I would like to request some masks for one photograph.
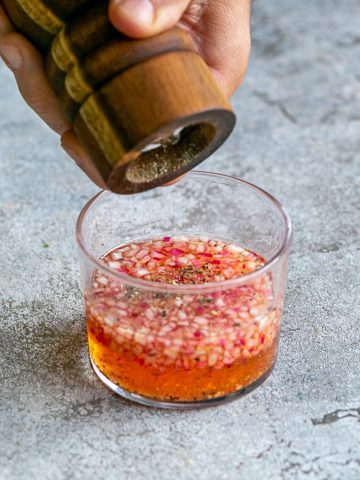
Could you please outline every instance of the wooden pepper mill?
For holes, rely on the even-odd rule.
[[[217,87],[208,68],[200,56],[195,52],[189,35],[177,28],[146,40],[134,40],[124,36],[114,29],[108,19],[108,0],[2,0],[9,15],[19,31],[28,37],[46,56],[47,74],[80,141],[88,151],[91,160],[87,170],[100,184],[116,193],[132,193],[147,190],[170,181],[200,163],[221,145],[232,131],[235,123],[235,116],[230,106]]]

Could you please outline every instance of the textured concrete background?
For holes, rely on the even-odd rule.
[[[287,206],[294,220],[295,235],[290,263],[289,284],[279,360],[271,378],[255,392],[225,407],[191,412],[170,412],[153,410],[130,404],[113,395],[99,383],[89,367],[74,237],[74,222],[81,207],[96,190],[58,147],[58,141],[22,103],[10,74],[0,67],[0,271],[0,355],[1,369],[0,402],[0,480],[129,479],[165,480],[176,478],[183,480],[283,479],[356,480],[360,479],[360,415],[359,280],[360,252],[359,238],[360,144],[360,66],[359,1],[311,0],[256,0],[254,16],[254,51],[248,78],[234,100],[239,120],[232,140],[204,165],[208,169],[238,175],[267,189]]]

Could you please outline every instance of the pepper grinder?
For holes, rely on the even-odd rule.
[[[173,180],[204,160],[224,142],[234,128],[235,116],[231,107],[218,88],[206,64],[195,50],[190,35],[177,27],[146,40],[133,40],[119,33],[108,20],[108,0],[3,0],[6,9],[17,29],[23,34],[44,54],[49,81],[60,99],[65,114],[71,123],[78,138],[89,154],[87,169],[100,185],[116,193],[127,194],[148,190]]]

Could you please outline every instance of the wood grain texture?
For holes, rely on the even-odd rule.
[[[22,33],[38,48],[43,52],[46,52],[49,48],[55,36],[61,29],[63,25],[62,21],[51,12],[44,16],[44,4],[39,0],[29,0],[25,1],[21,0],[3,0],[2,2],[9,16],[16,27]]]
[[[80,61],[74,65],[67,75],[65,81],[65,88],[62,89],[61,98],[66,114],[70,121],[73,121],[81,105],[86,99],[100,87],[123,71],[130,67],[155,56],[174,51],[193,51],[193,44],[190,38],[185,32],[178,28],[174,28],[173,30],[165,32],[157,36],[144,40],[133,40],[126,37],[119,37],[108,42],[85,57]]]
[[[100,1],[95,4],[89,6],[86,10],[82,9],[72,17],[65,27],[54,40],[46,60],[47,73],[51,84],[59,96],[63,91],[65,78],[67,74],[75,64],[91,52],[107,42],[115,38],[122,37],[111,25],[108,16],[108,1]]]
[[[43,0],[44,4],[49,10],[53,12],[61,18],[67,20],[70,15],[81,8],[86,7],[97,2],[97,0]]]
[[[129,39],[113,28],[108,17],[108,0],[4,0],[10,15],[19,30],[23,32],[47,53],[46,66],[50,82],[61,101],[64,112],[73,124],[76,134],[89,153],[88,163],[85,169],[90,176],[117,193],[133,193],[149,189],[172,180],[199,163],[220,146],[233,129],[235,117],[228,102],[219,90],[208,68],[202,59],[194,50],[190,36],[178,27],[157,36],[144,40]]]
[[[208,69],[199,55],[192,52],[171,52],[150,59],[128,69],[106,84],[83,104],[74,123],[76,133],[90,151],[97,144],[97,160],[109,167],[104,170],[106,184],[114,191],[130,193],[148,189],[171,180],[199,163],[223,143],[232,130],[235,122],[235,117],[228,102],[222,97]],[[127,173],[130,163],[136,161],[143,173],[137,172],[137,180],[132,182]],[[147,145],[160,144],[150,153],[143,153]],[[171,142],[174,132],[183,128],[183,135]],[[150,176],[144,171],[146,164],[145,159],[154,171]]]

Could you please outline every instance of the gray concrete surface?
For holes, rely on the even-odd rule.
[[[58,141],[22,103],[10,74],[0,67],[0,263],[0,363],[0,480],[42,480],[89,479],[206,480],[279,479],[358,480],[360,476],[360,411],[359,284],[360,250],[359,231],[360,213],[360,69],[359,0],[338,3],[334,0],[256,0],[253,22],[254,48],[249,75],[233,101],[239,117],[236,131],[225,147],[203,165],[206,169],[236,174],[265,188],[286,204],[292,216],[295,230],[279,359],[272,377],[254,393],[227,406],[200,411],[172,412],[152,410],[128,403],[110,393],[97,380],[89,367],[74,237],[74,222],[81,207],[96,190],[58,147]]]

